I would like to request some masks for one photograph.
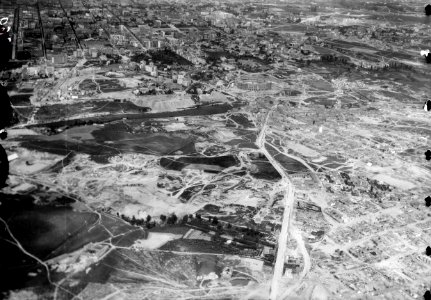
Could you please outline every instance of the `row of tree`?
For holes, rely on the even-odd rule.
[[[209,216],[203,219],[200,214],[191,215],[193,214],[185,215],[180,219],[173,213],[167,216],[163,214],[159,216],[159,221],[157,222],[149,215],[144,219],[134,217],[136,216],[129,217],[123,214],[116,213],[118,214],[116,215],[132,225],[150,229],[159,226],[169,226],[190,224],[192,225],[201,227],[216,231],[219,234],[223,234],[224,232],[232,234],[234,232],[241,234],[241,236],[247,240],[256,242],[264,236],[260,231],[246,227],[234,227],[229,223],[223,222],[223,224],[219,222],[218,218],[214,216]]]
[[[150,229],[158,225],[164,226],[167,225],[185,224],[194,219],[201,220],[201,215],[197,214],[194,217],[192,214],[186,215],[180,220],[175,213],[173,213],[167,216],[162,214],[159,218],[160,221],[158,223],[149,215],[144,219],[140,218],[136,218],[135,216],[130,217],[123,214],[116,213],[118,214],[116,215],[132,225],[144,227]]]

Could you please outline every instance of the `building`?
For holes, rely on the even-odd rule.
[[[126,42],[126,37],[124,35],[120,34],[111,34],[110,38],[112,43],[116,45],[124,45]]]
[[[54,75],[54,67],[50,66],[47,66],[45,70],[46,75],[49,76],[49,77]]]
[[[150,49],[152,48],[151,43],[151,41],[149,40],[143,40],[142,43],[146,49]]]
[[[74,57],[79,58],[81,58],[83,55],[83,51],[80,49],[78,49],[73,52],[74,56]]]
[[[52,56],[52,63],[55,64],[62,64],[67,63],[67,55],[65,54],[56,54]]]
[[[96,58],[98,57],[98,53],[97,49],[93,48],[89,50],[89,54],[92,58]]]
[[[161,20],[155,20],[154,23],[154,27],[159,28],[160,28],[162,24]]]

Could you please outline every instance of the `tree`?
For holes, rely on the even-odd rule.
[[[16,123],[16,118],[14,118],[14,111],[11,105],[10,99],[6,89],[7,88],[2,85],[0,85],[0,130],[10,126]],[[5,139],[8,135],[3,135],[2,134],[1,139]]]
[[[147,215],[146,220],[146,221],[148,224],[151,220],[151,216],[149,215]]]
[[[218,218],[216,217],[214,217],[212,221],[213,226],[214,225],[217,225],[218,223]]]
[[[3,147],[0,144],[0,189],[4,187],[6,184],[6,180],[8,179],[9,171],[9,163],[7,154]]]
[[[172,225],[176,224],[176,223],[178,219],[177,217],[173,212],[172,216],[171,214],[167,220],[167,224]]]
[[[160,218],[161,222],[165,222],[167,218],[166,216],[162,214],[161,216],[160,214]]]
[[[182,220],[183,225],[184,224],[188,222],[189,218],[189,216],[188,215],[184,215],[183,219]]]
[[[426,250],[426,254],[427,256],[431,256],[431,247],[429,246],[427,246]]]
[[[12,44],[9,40],[9,32],[7,31],[7,27],[2,24],[0,26],[0,34],[1,32],[0,39],[0,67],[3,68],[8,62],[12,56]]]

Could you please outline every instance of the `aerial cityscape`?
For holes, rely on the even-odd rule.
[[[111,299],[268,299],[272,300],[387,299],[431,299],[431,9],[430,3],[416,0],[225,0],[0,0],[0,299]]]

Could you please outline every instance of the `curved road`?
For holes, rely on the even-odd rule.
[[[299,286],[301,281],[305,277],[309,270],[311,265],[310,259],[300,232],[296,229],[293,229],[291,223],[293,215],[294,201],[294,187],[282,165],[272,157],[265,147],[265,139],[268,120],[271,114],[277,106],[276,103],[268,112],[262,125],[261,130],[257,138],[256,143],[262,153],[266,156],[269,161],[281,176],[287,190],[284,196],[284,211],[282,219],[282,224],[281,231],[279,235],[278,244],[277,255],[274,267],[274,273],[270,290],[270,300],[275,300],[279,298],[280,292],[280,284],[282,279],[286,253],[289,231],[297,241],[304,260],[304,268],[298,281],[299,282],[282,293],[283,298],[287,296]]]

